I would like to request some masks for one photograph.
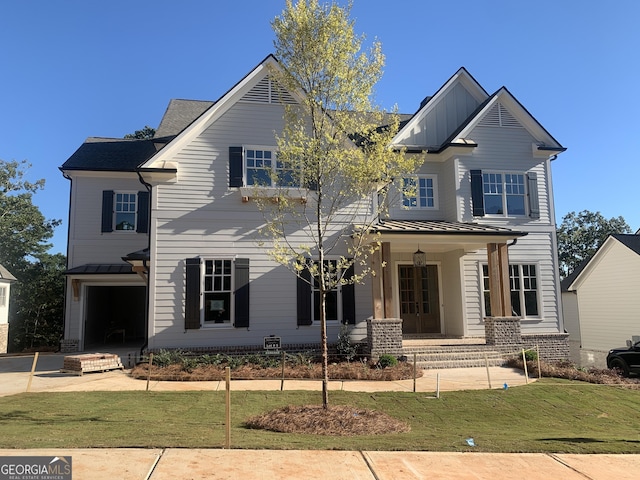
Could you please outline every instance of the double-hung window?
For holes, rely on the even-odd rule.
[[[294,170],[277,158],[277,153],[274,149],[258,148],[249,147],[244,150],[246,185],[250,186],[255,185],[266,187],[279,187],[288,186],[292,187],[299,186],[299,182],[296,181]]]
[[[208,259],[204,261],[204,286],[203,290],[204,302],[204,324],[211,323],[219,324],[224,323],[230,323],[232,316],[232,303],[231,303],[233,279],[232,259]]]
[[[526,215],[525,199],[525,175],[522,173],[482,172],[484,200],[484,206],[485,214],[490,215],[515,216],[522,216]]]
[[[331,284],[332,288],[326,292],[325,301],[326,321],[338,321],[341,317],[341,288],[337,285],[335,280],[339,274],[337,264],[337,260],[324,260],[325,270],[325,276]],[[320,312],[320,292],[319,277],[315,276],[313,279],[312,291],[313,313],[313,321],[321,321]]]
[[[433,209],[437,209],[437,187],[436,176],[422,176],[403,178],[403,197],[402,199],[403,207],[408,208]]]
[[[137,193],[127,193],[115,192],[114,205],[114,225],[116,231],[134,231],[136,227],[137,197]]]
[[[7,302],[7,288],[3,286],[4,287],[0,287],[0,307],[2,307],[6,306]]]
[[[538,287],[537,266],[534,264],[509,264],[510,287],[512,310],[512,315],[520,317],[539,317],[539,302]],[[482,265],[483,277],[483,290],[484,298],[485,316],[491,316],[488,265]]]

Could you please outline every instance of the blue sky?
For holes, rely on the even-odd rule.
[[[633,0],[598,1],[594,0],[464,0],[453,2],[426,0],[355,0],[352,14],[357,32],[380,40],[387,59],[384,77],[377,87],[376,102],[386,109],[397,105],[402,113],[414,113],[424,97],[432,94],[462,65],[491,93],[504,85],[567,150],[553,164],[557,222],[569,211],[598,210],[606,217],[623,216],[635,232],[640,226],[640,210],[631,199],[640,175],[639,95],[640,49],[640,2]],[[69,183],[57,169],[89,136],[120,137],[149,125],[156,128],[171,98],[216,100],[274,49],[270,21],[284,9],[284,0],[112,0],[99,2],[83,0],[5,0],[0,11],[0,159],[30,161],[29,179],[46,178],[46,187],[34,199],[46,217],[64,220],[53,238],[54,252],[66,252]]]

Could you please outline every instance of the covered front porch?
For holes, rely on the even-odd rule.
[[[510,291],[508,247],[527,234],[505,228],[470,223],[435,221],[408,221],[388,220],[377,226],[376,232],[380,247],[372,256],[371,267],[374,274],[372,280],[373,320],[400,319],[403,338],[410,339],[431,338],[435,340],[468,339],[484,341],[484,326],[483,320],[486,303],[490,303],[492,315],[498,317],[510,316],[512,312]],[[481,260],[469,260],[472,256]]]

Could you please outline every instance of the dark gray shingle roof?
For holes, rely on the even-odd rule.
[[[613,237],[632,250],[636,253],[640,255],[640,235],[632,234],[614,234]]]
[[[127,139],[101,138],[89,137],[62,166],[62,170],[116,171],[134,171],[141,164],[152,156],[172,139],[172,137],[156,138],[149,140]]]
[[[16,281],[16,279],[4,266],[0,265],[0,280],[4,280],[10,282]]]
[[[125,263],[121,264],[87,264],[72,268],[68,270],[64,273],[77,275],[78,274],[133,274],[132,265]]]
[[[164,137],[178,134],[183,130],[215,103],[211,101],[172,99],[169,104],[166,111],[156,132],[155,137]]]

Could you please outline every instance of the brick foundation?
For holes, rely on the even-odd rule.
[[[569,334],[565,333],[559,333],[555,334],[526,334],[522,335],[522,340],[524,348],[534,348],[538,346],[541,359],[547,361],[554,361],[569,360],[570,356],[569,341],[568,343]]]
[[[7,323],[4,323],[0,324],[0,354],[7,353],[8,347],[8,334],[9,324]]]
[[[60,341],[60,353],[71,353],[79,351],[79,347],[80,339],[64,339]]]
[[[367,352],[374,360],[383,354],[389,354],[397,356],[401,356],[403,353],[402,319],[391,318],[389,319],[367,319]]]

